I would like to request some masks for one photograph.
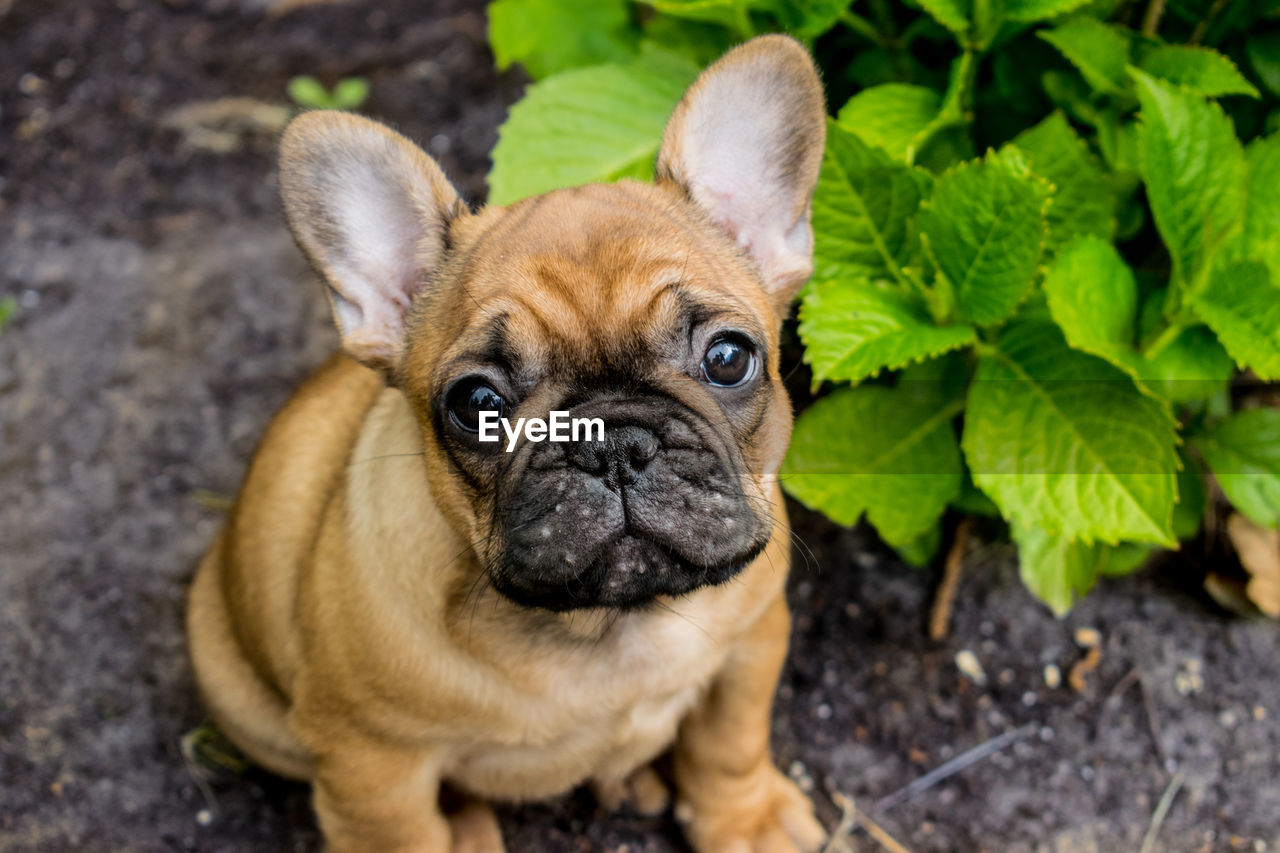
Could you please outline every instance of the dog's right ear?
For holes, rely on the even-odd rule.
[[[403,344],[404,319],[414,297],[438,270],[443,257],[449,223],[467,209],[436,163],[417,146],[379,123],[347,113],[316,110],[299,116],[285,129],[280,150],[280,170],[283,201],[288,221],[297,241],[326,282],[343,349],[358,361],[390,375],[398,364]]]
[[[782,313],[812,271],[811,203],[823,156],[826,114],[822,86],[811,56],[796,40],[780,35],[765,35],[739,45],[705,70],[688,90],[668,121],[655,169],[656,183],[678,185],[757,266],[763,283]]]

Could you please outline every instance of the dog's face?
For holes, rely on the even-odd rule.
[[[785,451],[792,414],[778,374],[778,334],[788,303],[812,267],[809,204],[824,141],[821,89],[805,51],[788,39],[768,36],[736,49],[701,76],[668,124],[653,186],[630,182],[564,190],[470,215],[427,155],[378,125],[345,115],[312,112],[290,126],[282,150],[284,197],[298,240],[327,279],[345,350],[378,370],[405,393],[418,418],[433,497],[471,543],[497,590],[520,604],[558,610],[586,607],[630,608],[728,579],[758,556],[773,534],[770,481]],[[532,440],[538,428],[515,436],[492,421],[550,420],[563,412],[562,440]]]

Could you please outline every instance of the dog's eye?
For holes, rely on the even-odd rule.
[[[504,409],[504,400],[493,388],[481,381],[460,382],[450,390],[447,401],[447,407],[450,417],[458,427],[469,432],[479,431],[481,412],[494,411],[501,419]]]
[[[702,377],[708,384],[719,387],[737,387],[745,384],[754,377],[757,367],[757,358],[754,350],[748,342],[736,337],[723,337],[714,341],[707,350],[701,365]]]

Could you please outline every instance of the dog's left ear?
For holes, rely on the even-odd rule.
[[[734,49],[704,71],[686,93],[667,124],[655,172],[656,182],[678,184],[757,265],[767,288],[783,310],[812,272],[811,202],[822,159],[825,140],[825,106],[821,83],[809,54],[797,41],[783,35],[758,37]]]

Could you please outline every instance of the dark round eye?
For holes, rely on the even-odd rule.
[[[459,383],[450,390],[447,401],[447,409],[454,423],[459,427],[469,432],[478,432],[482,412],[493,411],[501,418],[504,408],[504,400],[494,389],[480,380],[473,380]]]
[[[701,367],[702,377],[711,385],[721,387],[736,387],[744,384],[754,377],[757,359],[753,348],[745,341],[735,337],[719,338],[711,344],[704,357]]]

